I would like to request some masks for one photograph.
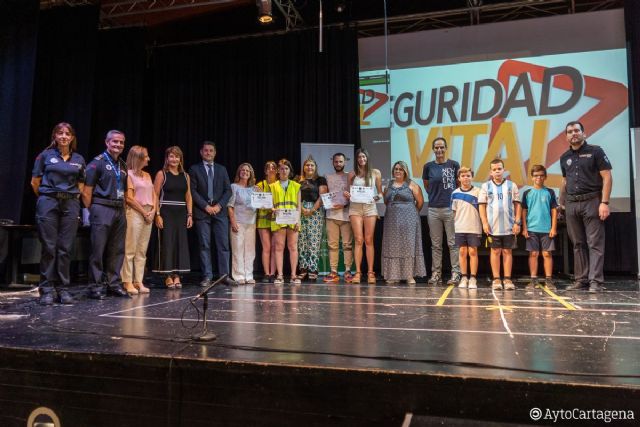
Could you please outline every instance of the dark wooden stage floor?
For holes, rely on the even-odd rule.
[[[188,301],[202,289],[188,285],[181,290],[152,289],[152,294],[95,301],[83,299],[73,306],[41,307],[34,303],[35,292],[0,293],[0,426],[25,425],[31,411],[41,406],[52,410],[65,426],[112,425],[204,426],[209,425],[406,425],[501,423],[560,425],[571,421],[544,419],[546,409],[631,410],[640,418],[640,292],[636,281],[607,282],[607,290],[597,294],[559,291],[526,290],[521,282],[515,292],[490,290],[487,283],[477,290],[425,286],[317,284],[214,287],[209,298],[208,325],[218,336],[218,340],[203,344],[190,341],[198,314]],[[543,419],[535,422],[530,415],[531,408],[541,408]],[[616,425],[637,423],[633,421],[616,421]]]

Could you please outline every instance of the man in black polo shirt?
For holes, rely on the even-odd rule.
[[[609,203],[612,186],[611,163],[600,146],[587,144],[583,126],[579,121],[568,122],[565,129],[567,141],[571,146],[560,158],[566,207],[566,220],[568,233],[574,247],[574,283],[565,289],[570,290],[588,289],[592,293],[600,290],[604,279],[603,272],[605,241],[604,221],[609,215]]]

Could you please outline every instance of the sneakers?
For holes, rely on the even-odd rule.
[[[516,289],[515,285],[510,278],[505,278],[503,282],[504,288],[504,290],[514,290]]]
[[[461,279],[461,274],[457,272],[453,272],[451,278],[447,281],[447,285],[455,285],[459,283]]]
[[[340,279],[338,274],[337,273],[332,271],[331,273],[324,277],[323,282],[328,283],[338,283]],[[348,273],[345,273],[345,277],[346,275]]]
[[[468,289],[477,289],[477,281],[476,277],[472,276],[472,277],[468,279]]]
[[[344,274],[344,279],[345,283],[350,283],[352,282],[353,276],[350,271],[346,271]]]
[[[299,276],[292,276],[290,280],[290,284],[295,285],[301,285],[301,278],[300,280]]]
[[[441,285],[442,283],[441,275],[438,273],[433,273],[431,277],[428,281],[428,285],[437,286],[437,285]]]
[[[529,282],[527,283],[526,288],[527,290],[531,290],[535,289],[538,284],[538,278],[536,277],[531,277]]]
[[[545,279],[545,287],[550,290],[555,290],[557,289],[554,282],[552,278],[551,279],[550,277]]]
[[[283,285],[284,281],[282,276],[278,276],[274,279],[273,284],[276,285]]]
[[[460,280],[458,286],[460,288],[467,288],[469,283],[469,279],[465,276],[463,276]]]
[[[492,290],[502,290],[502,283],[501,279],[497,278],[492,281],[492,285],[491,286]]]
[[[416,284],[416,281],[414,277],[411,277],[407,279],[407,284],[413,285],[411,284]]]
[[[40,305],[42,305],[46,306],[53,305],[54,301],[54,296],[53,292],[45,292],[40,295],[40,296],[38,301]]]
[[[75,300],[71,294],[66,290],[60,290],[58,293],[58,299],[60,303],[61,304],[66,305],[70,305],[75,303]]]

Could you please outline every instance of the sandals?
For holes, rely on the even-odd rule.
[[[351,283],[354,284],[360,284],[361,282],[361,272],[357,272],[352,276],[351,281]]]
[[[283,285],[284,282],[283,277],[282,275],[277,275],[273,282],[274,285]]]
[[[367,275],[368,277],[367,282],[368,280],[368,284],[376,284],[377,282],[376,276],[375,272],[371,271],[369,271]]]
[[[170,275],[166,277],[165,282],[167,289],[174,289],[175,287],[173,279],[174,278]]]
[[[124,290],[130,295],[137,295],[139,292],[137,288],[130,282],[124,282],[123,285]]]
[[[134,282],[133,285],[138,291],[140,294],[149,293],[150,293],[150,289],[147,287],[142,283],[138,283]]]
[[[314,281],[317,280],[318,276],[318,272],[314,271],[312,271],[308,273],[308,278],[310,281]]]
[[[296,285],[301,285],[301,281],[299,277],[300,276],[292,276],[290,282],[291,284]]]

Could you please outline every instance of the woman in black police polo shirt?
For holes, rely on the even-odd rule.
[[[85,176],[85,159],[75,151],[77,144],[75,131],[70,124],[62,122],[53,127],[50,145],[36,157],[32,174],[31,185],[38,198],[36,208],[36,219],[42,250],[40,267],[41,273],[39,304],[50,305],[56,300],[63,304],[71,304],[75,301],[68,290],[70,283],[70,254],[76,235],[81,207],[79,199]]]

